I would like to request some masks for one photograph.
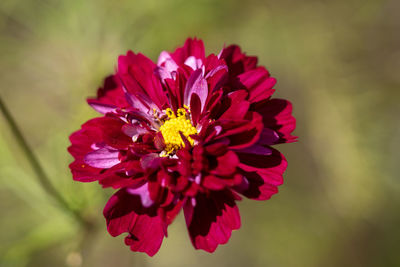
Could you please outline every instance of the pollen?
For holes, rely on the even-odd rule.
[[[169,107],[165,111],[168,117],[160,128],[166,146],[165,151],[168,155],[169,154],[178,149],[184,146],[184,143],[181,137],[180,132],[185,136],[192,146],[194,144],[194,140],[189,136],[192,135],[197,134],[197,130],[192,124],[190,120],[189,115],[184,108],[179,108],[175,114]]]

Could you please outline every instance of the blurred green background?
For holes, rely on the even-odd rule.
[[[88,230],[82,229],[77,222],[62,210],[42,188],[4,119],[0,115],[0,266],[141,266],[152,267],[175,266],[307,266],[400,266],[400,186],[397,170],[400,153],[400,25],[398,0],[381,0],[221,1],[206,0],[196,1],[168,0],[127,1],[29,0],[0,0],[0,93],[56,187],[72,208],[78,210],[95,224]],[[279,193],[267,202],[244,201],[239,204],[242,217],[242,229],[234,232],[229,243],[219,247],[214,254],[194,250],[190,244],[182,214],[172,225],[159,253],[154,257],[132,252],[123,243],[123,237],[113,238],[106,231],[102,209],[113,190],[102,190],[98,184],[73,182],[67,165],[73,160],[67,152],[68,136],[85,121],[97,115],[85,102],[86,97],[94,95],[103,78],[115,70],[118,55],[130,49],[146,54],[155,61],[161,50],[172,50],[190,36],[203,38],[208,53],[218,53],[224,44],[238,43],[249,55],[258,55],[260,64],[266,66],[278,80],[276,96],[286,98],[293,102],[298,125],[295,134],[300,137],[298,143],[278,146],[290,163]]]

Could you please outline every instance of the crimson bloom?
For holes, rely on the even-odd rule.
[[[182,209],[184,214],[190,238],[195,248],[213,252],[219,244],[224,244],[229,240],[232,230],[240,228],[241,221],[236,201],[241,199],[240,195],[257,200],[266,200],[279,191],[276,187],[283,183],[282,177],[287,165],[284,156],[271,146],[275,144],[293,142],[297,138],[290,133],[295,129],[295,120],[291,113],[293,108],[287,100],[271,98],[276,81],[263,66],[257,66],[257,58],[246,56],[236,44],[225,48],[217,55],[213,54],[206,57],[202,40],[188,39],[183,46],[170,53],[165,51],[161,53],[156,64],[142,54],[136,54],[131,51],[119,57],[116,74],[107,77],[96,98],[88,99],[88,103],[104,116],[89,120],[77,131],[70,136],[71,145],[68,150],[75,159],[70,165],[74,180],[85,182],[97,181],[104,187],[119,189],[109,200],[103,211],[109,233],[114,237],[127,232],[125,243],[134,251],[140,251],[152,256],[159,250],[168,226]]]

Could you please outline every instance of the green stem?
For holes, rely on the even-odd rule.
[[[0,95],[0,109],[4,116],[13,134],[21,148],[25,154],[28,160],[31,165],[33,170],[37,177],[39,182],[43,188],[49,195],[55,199],[60,206],[70,214],[81,224],[86,228],[88,226],[88,222],[84,219],[78,211],[71,209],[66,201],[55,188],[50,181],[48,177],[36,156],[24,137],[21,131],[17,125],[15,120],[12,116],[3,102]]]

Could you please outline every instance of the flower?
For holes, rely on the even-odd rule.
[[[102,186],[119,189],[109,200],[104,209],[108,232],[113,236],[128,233],[124,241],[132,250],[144,252],[151,256],[158,251],[169,226],[178,213],[183,210],[190,238],[195,248],[213,252],[219,244],[224,244],[229,240],[232,231],[240,228],[241,222],[237,202],[242,196],[257,200],[266,200],[279,191],[277,187],[283,183],[282,175],[288,165],[283,155],[271,146],[275,144],[293,142],[297,138],[290,133],[295,129],[295,120],[291,113],[293,108],[287,100],[271,98],[276,81],[263,66],[257,66],[257,58],[245,55],[237,45],[225,47],[218,55],[212,54],[206,57],[202,40],[188,39],[183,46],[170,53],[165,51],[161,53],[156,64],[142,54],[136,54],[131,51],[119,57],[116,73],[106,78],[103,87],[98,90],[97,97],[88,99],[88,104],[104,116],[89,120],[76,132],[70,136],[71,145],[69,151],[75,159],[70,165],[74,180],[84,182],[98,181]]]

